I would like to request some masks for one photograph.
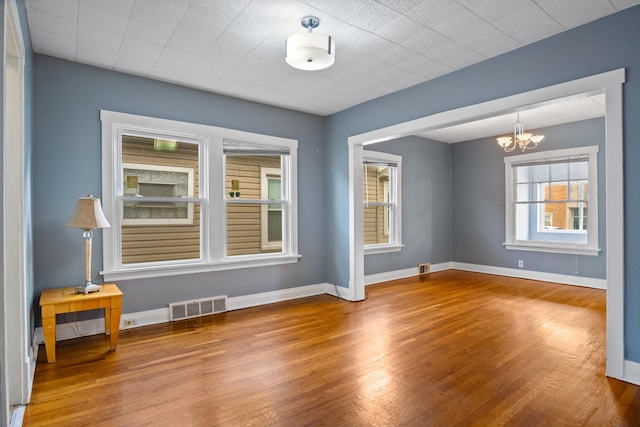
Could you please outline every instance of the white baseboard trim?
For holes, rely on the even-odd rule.
[[[418,266],[410,268],[368,275],[365,276],[365,286],[377,283],[401,279],[416,276],[419,274]],[[450,262],[431,264],[431,272],[435,272],[447,270],[452,268],[452,263]]]
[[[323,283],[244,296],[233,297],[227,298],[227,310],[234,310],[311,296],[328,293],[327,290],[331,285]],[[104,318],[96,318],[87,320],[56,325],[56,341],[59,341],[104,333]],[[169,307],[152,310],[122,314],[120,324],[120,330],[170,322]],[[37,327],[34,332],[34,341],[35,345],[44,343],[42,327]]]
[[[335,297],[349,301],[355,301],[355,293],[353,287],[349,288],[342,287],[337,285],[327,283],[325,286],[325,293]]]
[[[640,363],[635,362],[627,360],[624,360],[624,375],[622,380],[636,385],[640,385]]]
[[[543,272],[519,269],[508,268],[480,265],[456,262],[452,262],[452,268],[460,270],[498,275],[512,277],[536,280],[564,284],[593,288],[606,290],[607,284],[606,279],[600,279]]]
[[[10,417],[10,422],[9,427],[21,427],[23,424],[24,415],[25,411],[25,407],[24,405],[20,405],[13,408]]]

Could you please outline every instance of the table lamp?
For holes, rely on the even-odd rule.
[[[78,198],[74,213],[66,226],[77,228],[84,230],[83,236],[84,238],[85,260],[85,283],[77,288],[77,293],[87,294],[91,292],[96,292],[101,290],[102,286],[91,283],[91,257],[92,237],[94,229],[110,227],[110,225],[105,217],[101,207],[100,199],[94,198],[91,194],[86,197],[82,197]]]

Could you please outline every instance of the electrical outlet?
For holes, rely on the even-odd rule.
[[[129,327],[137,325],[138,322],[137,319],[133,318],[128,318],[124,320],[124,325],[125,327]]]
[[[524,266],[524,261],[522,260],[518,260],[518,266],[519,268],[523,268]]]

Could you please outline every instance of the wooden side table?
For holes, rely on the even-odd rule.
[[[40,299],[45,346],[48,364],[56,361],[55,349],[56,339],[56,314],[75,312],[103,308],[105,315],[105,334],[110,336],[110,350],[115,350],[117,346],[122,303],[122,293],[114,283],[104,284],[101,291],[87,294],[76,294],[76,287],[46,289],[42,291]]]

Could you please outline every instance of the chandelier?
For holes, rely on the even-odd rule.
[[[535,135],[531,133],[525,133],[522,123],[520,121],[519,113],[517,113],[517,119],[514,125],[514,133],[513,138],[510,136],[502,136],[497,138],[497,143],[503,148],[505,152],[510,152],[514,150],[517,145],[523,151],[535,148],[543,139],[545,135]]]
[[[288,64],[293,67],[302,70],[312,71],[325,69],[331,66],[335,61],[335,43],[330,35],[318,33],[313,33],[312,30],[318,27],[320,23],[319,17],[311,16],[304,16],[301,21],[301,25],[308,30],[308,32],[295,34],[286,39],[285,48],[285,59]]]

